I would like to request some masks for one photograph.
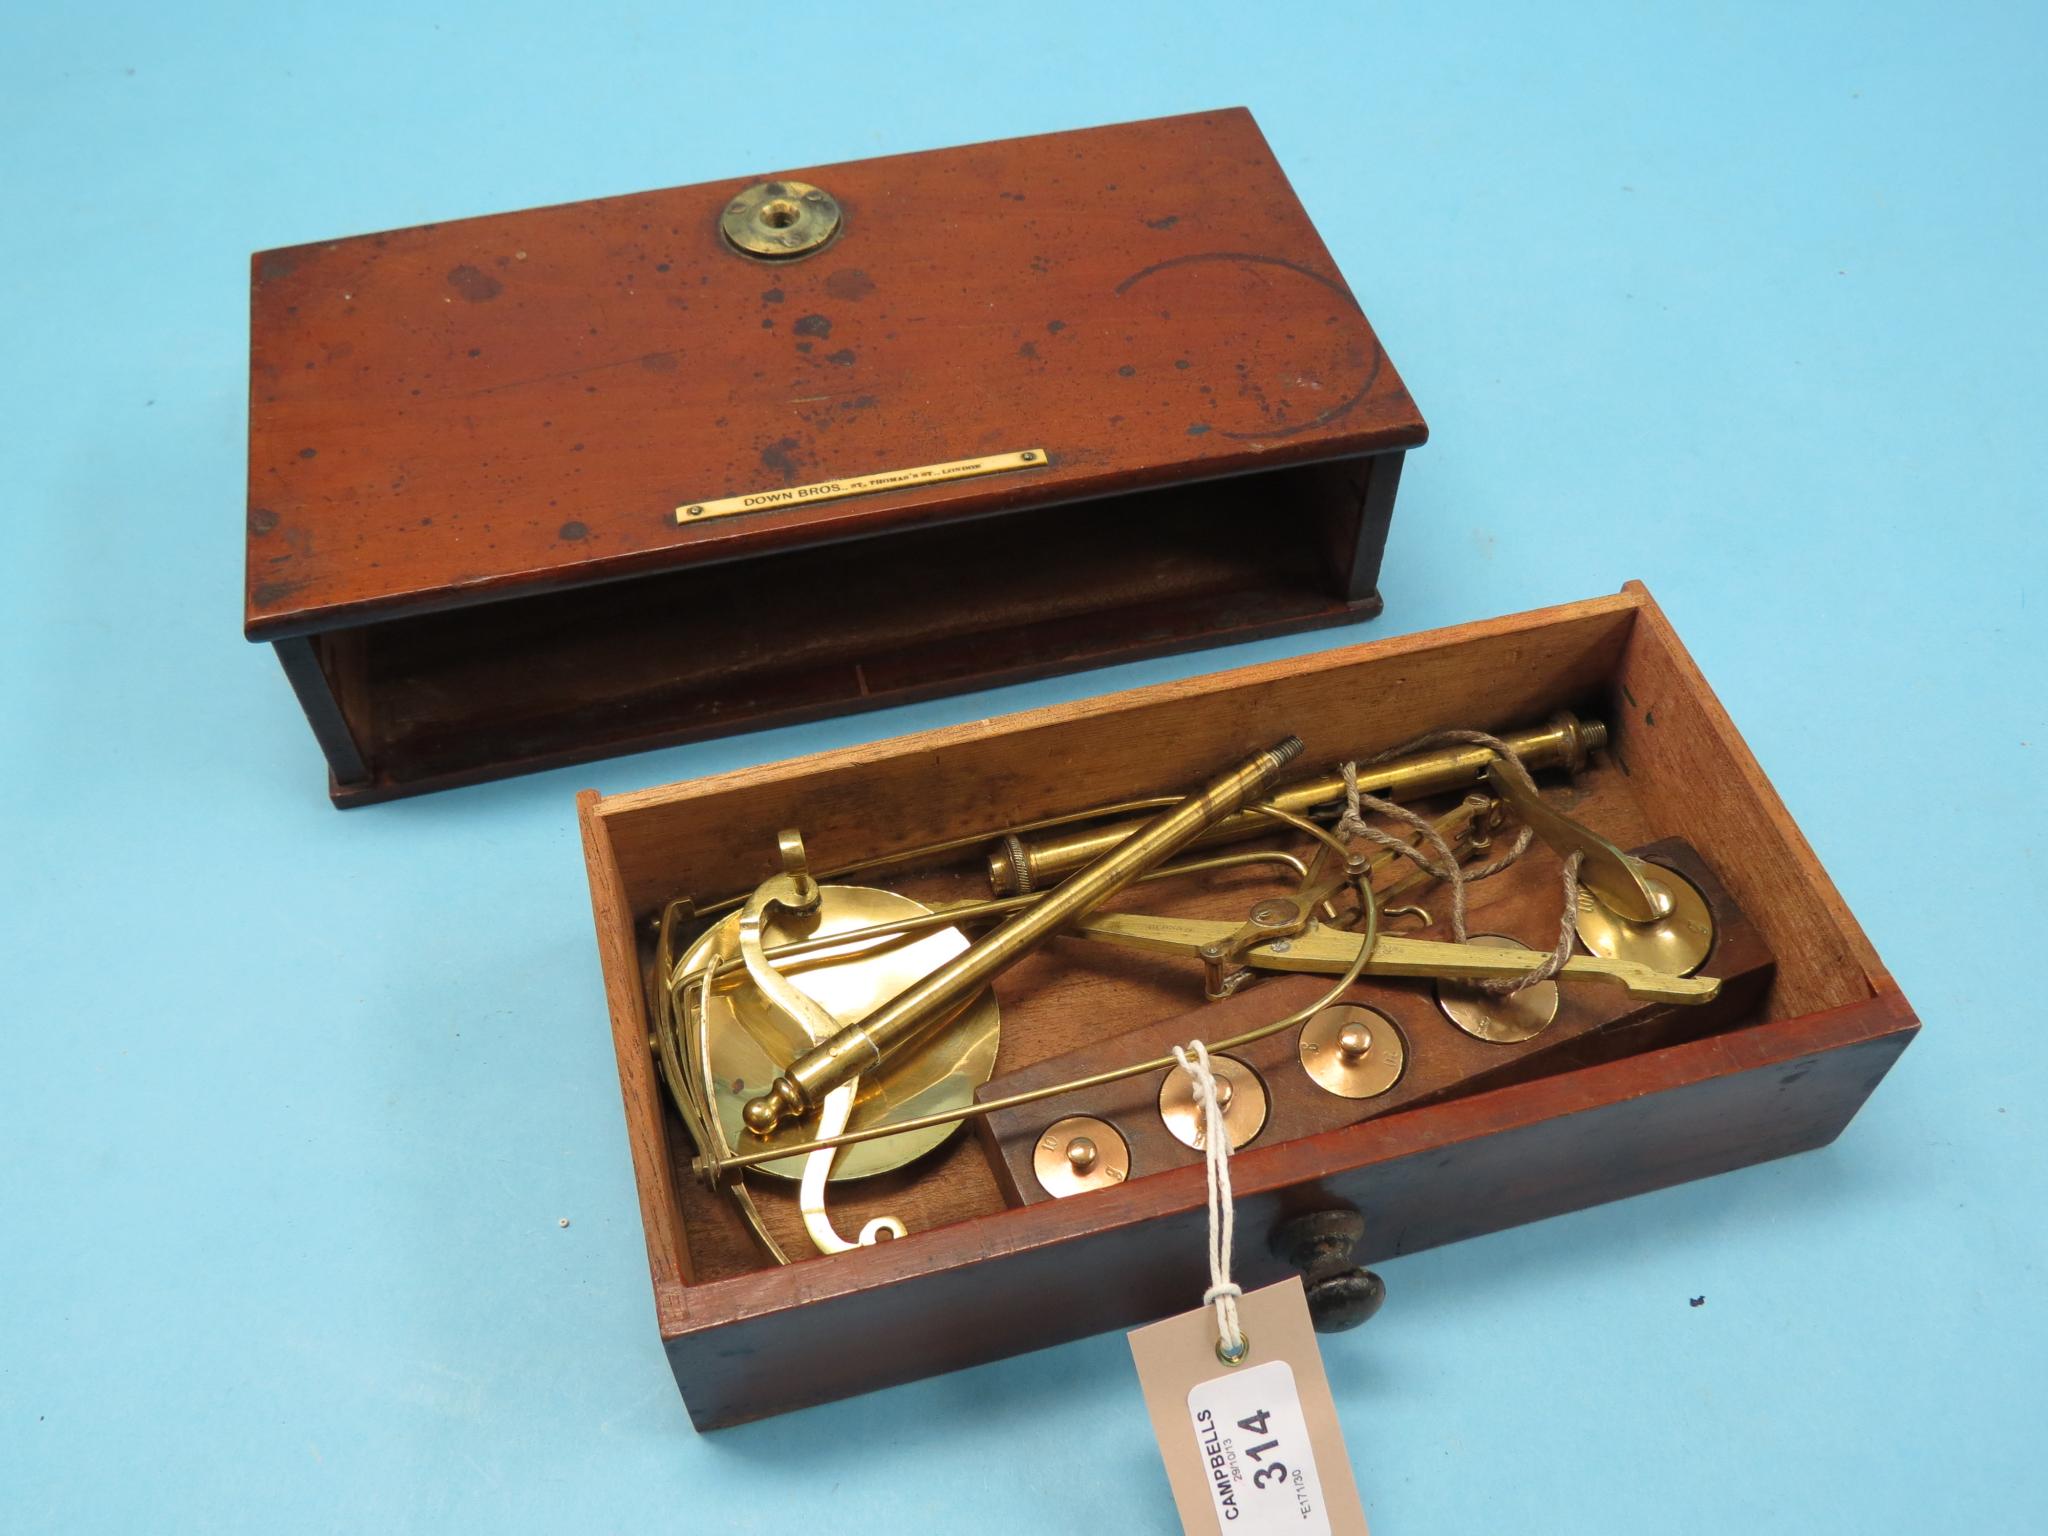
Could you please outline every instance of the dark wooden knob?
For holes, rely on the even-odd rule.
[[[1302,1273],[1312,1324],[1319,1333],[1344,1331],[1362,1324],[1377,1312],[1385,1299],[1385,1285],[1377,1274],[1351,1263],[1352,1254],[1364,1231],[1364,1219],[1356,1210],[1337,1208],[1300,1214],[1283,1220],[1273,1231],[1269,1246],[1276,1257]]]
[[[1377,1273],[1360,1267],[1349,1267],[1325,1278],[1306,1281],[1305,1287],[1312,1324],[1318,1332],[1340,1332],[1359,1326],[1379,1310],[1385,1299],[1385,1284]]]

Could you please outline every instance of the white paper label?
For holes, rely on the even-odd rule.
[[[1188,1392],[1188,1410],[1207,1472],[1209,1490],[1221,1528],[1251,1536],[1297,1535],[1330,1536],[1331,1528],[1292,1369],[1285,1360],[1273,1360],[1205,1380]]]

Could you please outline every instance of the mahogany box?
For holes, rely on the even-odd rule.
[[[1633,582],[1619,595],[1177,682],[635,793],[579,798],[582,833],[660,1333],[694,1423],[715,1427],[1186,1310],[1206,1285],[1204,1173],[1197,1159],[1071,1198],[1019,1205],[1004,1197],[999,1155],[987,1136],[962,1134],[886,1195],[910,1228],[899,1240],[779,1267],[762,1257],[726,1200],[691,1175],[692,1150],[652,1059],[646,987],[655,917],[669,899],[739,894],[776,871],[776,831],[798,827],[819,870],[1109,801],[1183,792],[1268,742],[1298,732],[1316,764],[1366,756],[1443,726],[1511,729],[1566,708],[1607,723],[1609,743],[1575,782],[1580,816],[1625,847],[1678,838],[1713,872],[1773,958],[1747,1010],[1702,1037],[1673,1040],[1289,1139],[1258,1138],[1234,1156],[1238,1280],[1250,1287],[1290,1272],[1268,1239],[1288,1217],[1334,1209],[1363,1218],[1356,1258],[1369,1262],[1823,1145],[1835,1139],[1918,1029],[1916,1018],[1662,612]],[[1065,938],[1000,979],[1003,1074],[1203,1005],[1194,968],[1146,972],[1105,964]],[[1555,932],[1555,859],[1542,902]],[[864,1209],[849,1196],[847,1230]]]
[[[1426,426],[1249,113],[1230,110],[671,189],[266,251],[253,257],[245,633],[275,647],[328,761],[333,800],[355,804],[546,766],[1204,644],[1353,620],[1378,612],[1377,574],[1404,451],[1425,441]]]

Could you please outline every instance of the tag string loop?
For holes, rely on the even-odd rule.
[[[1217,1081],[1205,1043],[1195,1039],[1188,1047],[1173,1046],[1174,1061],[1190,1078],[1202,1116],[1207,1195],[1210,1284],[1203,1297],[1204,1304],[1215,1307],[1218,1332],[1217,1355],[1228,1365],[1240,1364],[1249,1353],[1249,1342],[1238,1321],[1237,1301],[1243,1292],[1229,1277],[1234,1238],[1234,1207],[1229,1168],[1231,1146],[1218,1096]]]

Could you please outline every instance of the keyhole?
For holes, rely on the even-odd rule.
[[[772,229],[784,229],[796,223],[801,216],[801,210],[796,203],[786,200],[776,200],[763,204],[756,216],[759,222]]]

